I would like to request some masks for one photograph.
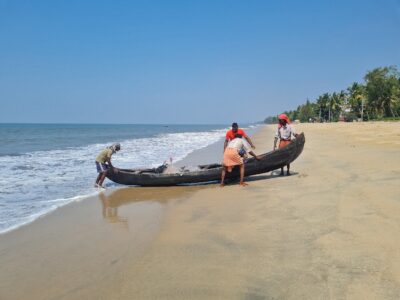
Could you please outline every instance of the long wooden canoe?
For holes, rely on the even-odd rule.
[[[183,168],[177,173],[171,174],[162,173],[162,167],[151,169],[118,169],[118,172],[110,172],[106,175],[109,179],[117,183],[127,185],[152,186],[170,186],[184,184],[193,184],[220,180],[222,168],[221,164],[212,164],[208,165],[200,165],[196,171],[190,171]],[[294,161],[301,153],[304,147],[305,141],[305,136],[301,132],[290,144],[283,148],[260,155],[261,160],[258,161],[252,157],[245,161],[245,176],[249,176],[263,173],[278,169]],[[226,179],[239,178],[239,168],[236,167],[232,172],[226,174]]]

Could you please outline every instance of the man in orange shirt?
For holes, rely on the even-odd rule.
[[[245,138],[252,148],[253,149],[255,149],[255,147],[251,140],[243,130],[239,128],[237,123],[233,123],[232,125],[232,129],[228,131],[227,130],[226,137],[224,144],[224,152],[229,142],[229,141],[234,139],[237,136],[235,135],[240,135]]]

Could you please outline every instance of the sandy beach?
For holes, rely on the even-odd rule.
[[[232,183],[221,189],[217,184],[183,187],[157,188],[124,188],[106,191],[97,196],[63,207],[31,224],[0,236],[0,299],[284,299],[400,299],[400,123],[380,122],[361,123],[295,124],[296,131],[305,133],[306,141],[304,151],[292,165],[292,176],[279,176],[279,170],[247,179],[250,186],[242,187]],[[275,126],[263,126],[253,137],[257,153],[271,151]],[[222,157],[222,142],[219,149],[215,144],[210,152],[198,151],[199,158],[216,159]]]

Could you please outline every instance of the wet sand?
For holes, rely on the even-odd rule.
[[[400,123],[340,123],[336,124],[298,124],[295,129],[306,132],[306,143],[303,153],[292,165],[293,176],[278,176],[279,171],[249,178],[249,186],[244,188],[234,184],[221,188],[216,184],[200,186],[161,188],[131,188],[107,192],[95,197],[63,208],[29,225],[0,237],[0,299],[345,299],[399,299],[400,292]],[[259,154],[272,148],[274,126],[265,126],[253,138]]]

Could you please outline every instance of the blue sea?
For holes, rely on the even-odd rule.
[[[93,187],[97,175],[94,161],[98,153],[106,147],[116,142],[122,143],[122,150],[113,155],[113,164],[117,167],[125,168],[148,167],[155,167],[172,158],[174,162],[179,161],[193,151],[207,146],[218,141],[224,137],[227,127],[223,125],[152,125],[50,124],[0,124],[0,167],[2,174],[0,178],[0,233],[6,232],[31,222],[39,217],[73,201],[77,201],[98,193],[97,189]],[[106,186],[111,189],[118,186],[106,179]]]

